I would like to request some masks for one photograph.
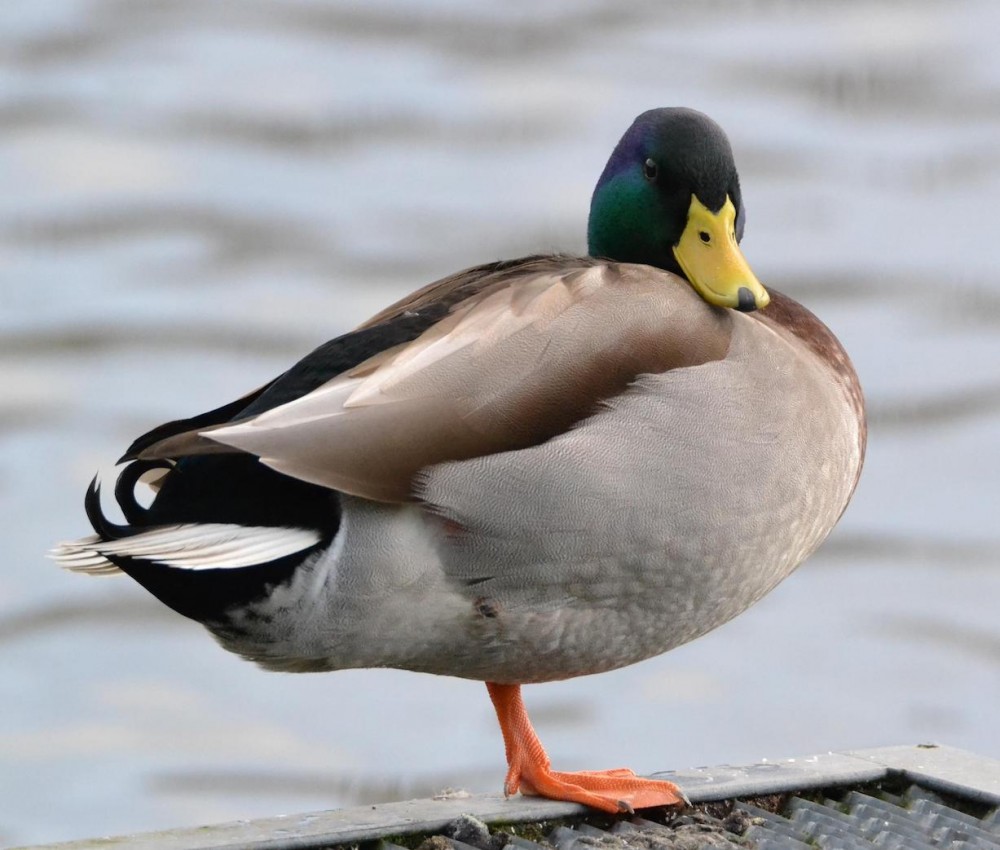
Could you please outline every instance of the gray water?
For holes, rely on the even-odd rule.
[[[218,648],[197,626],[160,607],[129,580],[89,580],[62,573],[42,556],[54,542],[87,532],[81,496],[96,469],[106,473],[130,439],[157,423],[212,407],[262,383],[307,351],[416,287],[468,264],[545,250],[583,251],[588,195],[611,147],[638,111],[678,103],[706,110],[731,134],[749,212],[744,250],[761,280],[796,297],[824,317],[852,353],[870,399],[869,461],[854,503],[827,545],[801,571],[746,615],[692,645],[620,672],[526,689],[527,702],[555,762],[564,769],[627,766],[644,771],[934,740],[1000,757],[1000,449],[1000,54],[1000,5],[991,0],[633,3],[605,0],[489,4],[284,0],[3,0],[0,30],[0,508],[5,555],[0,582],[0,843],[27,843],[260,816],[428,794],[447,786],[498,791],[504,771],[502,744],[482,685],[383,670],[294,677],[263,673]]]

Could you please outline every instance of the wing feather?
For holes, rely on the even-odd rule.
[[[646,267],[588,262],[562,264],[561,271],[539,270],[512,275],[500,285],[482,288],[451,307],[451,311],[411,342],[379,353],[309,393],[247,420],[198,432],[203,438],[254,454],[277,471],[352,494],[381,501],[403,501],[413,498],[413,481],[420,469],[443,461],[469,458],[537,444],[565,431],[641,375],[718,360],[726,354],[731,326],[725,311],[711,308],[681,278]]]
[[[170,567],[195,570],[210,569],[230,569],[265,564],[310,548],[319,542],[323,535],[312,529],[244,526],[232,524],[205,523],[164,526],[116,540],[108,540],[96,535],[60,545],[50,554],[60,565],[71,571],[100,575],[110,575],[120,572],[108,557],[118,556],[158,563]]]

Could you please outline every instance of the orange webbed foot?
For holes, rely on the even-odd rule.
[[[509,796],[520,791],[526,794],[579,803],[610,813],[630,812],[641,808],[684,805],[688,802],[677,786],[669,782],[638,777],[633,771],[623,768],[604,771],[561,772],[551,770],[549,759],[532,727],[522,700],[519,686],[486,683],[497,713],[505,743],[509,768],[504,787],[505,794]]]
[[[630,770],[576,772],[533,771],[527,776],[522,770],[521,793],[577,802],[611,813],[631,812],[638,809],[660,806],[678,806],[686,804],[686,800],[678,787],[672,783],[638,777]]]

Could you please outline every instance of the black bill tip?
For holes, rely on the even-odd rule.
[[[738,300],[737,309],[742,312],[753,312],[757,307],[755,296],[748,287],[740,287],[738,291]]]

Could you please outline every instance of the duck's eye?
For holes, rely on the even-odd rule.
[[[699,231],[699,237],[703,243],[708,243],[711,241],[711,237],[709,233],[705,231]]]
[[[643,168],[643,172],[644,176],[648,181],[652,182],[656,180],[658,173],[658,167],[656,162],[651,158],[647,158],[644,163]]]

